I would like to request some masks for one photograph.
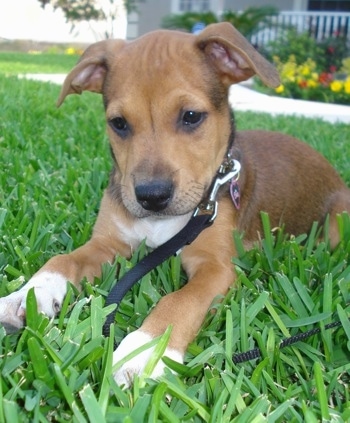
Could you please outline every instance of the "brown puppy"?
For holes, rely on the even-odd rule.
[[[0,300],[0,320],[7,328],[20,327],[24,324],[26,296],[29,288],[34,287],[40,309],[51,317],[59,310],[65,294],[67,280],[77,285],[84,276],[91,280],[100,274],[102,262],[113,262],[117,254],[129,257],[143,239],[152,248],[164,243],[187,223],[196,207],[206,195],[217,170],[233,145],[242,166],[239,182],[241,198],[239,211],[233,204],[226,186],[221,188],[218,215],[213,225],[207,229],[190,245],[182,250],[182,264],[190,280],[182,289],[161,299],[139,330],[127,336],[115,353],[115,362],[154,337],[162,334],[169,325],[173,326],[170,344],[165,354],[181,362],[188,344],[195,336],[215,296],[226,293],[235,280],[231,258],[235,255],[231,231],[236,228],[244,232],[247,244],[253,242],[261,231],[259,214],[261,210],[269,213],[272,225],[285,223],[287,232],[296,234],[308,231],[315,220],[322,222],[330,212],[332,244],[337,244],[338,236],[335,215],[344,210],[350,211],[350,192],[326,160],[303,143],[285,135],[260,131],[234,133],[228,101],[228,92],[230,85],[247,79],[256,74],[268,85],[274,87],[280,83],[274,68],[227,22],[209,26],[198,36],[172,31],[156,31],[129,43],[121,40],[108,40],[92,45],[66,79],[59,100],[60,105],[67,95],[87,90],[102,93],[114,165],[109,186],[103,197],[100,210],[91,240],[70,254],[53,257],[20,291]],[[119,383],[128,384],[134,374],[142,372],[151,351],[146,351],[124,365],[115,376]],[[153,374],[159,375],[163,369],[160,363]]]

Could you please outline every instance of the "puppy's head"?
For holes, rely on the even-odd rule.
[[[127,210],[135,217],[180,215],[191,212],[205,195],[210,184],[227,151],[231,131],[230,112],[227,98],[230,85],[247,79],[256,74],[269,86],[278,86],[279,80],[276,70],[247,42],[245,38],[228,23],[222,23],[209,26],[197,36],[174,31],[156,31],[131,42],[119,40],[108,40],[97,43],[88,48],[77,65],[67,76],[58,101],[59,106],[68,94],[81,93],[85,90],[102,93],[106,112],[107,125],[115,167],[111,181],[111,188],[114,194],[119,196]]]

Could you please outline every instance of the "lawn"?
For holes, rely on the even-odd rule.
[[[71,288],[59,316],[51,321],[36,312],[33,299],[28,300],[27,326],[16,334],[6,335],[4,329],[0,329],[0,422],[204,422],[350,422],[350,258],[350,220],[345,216],[339,220],[343,235],[342,243],[331,253],[327,241],[316,244],[315,235],[286,239],[280,230],[271,231],[264,215],[265,236],[259,247],[247,252],[241,247],[238,234],[234,236],[240,255],[235,261],[238,274],[237,288],[216,303],[217,311],[208,315],[200,333],[189,347],[184,367],[169,363],[179,374],[166,373],[159,381],[139,377],[131,390],[123,390],[113,381],[111,363],[113,340],[102,336],[102,327],[105,315],[104,298],[111,285],[129,268],[146,252],[142,246],[130,262],[119,258],[114,266],[104,266],[103,277],[93,286],[85,282],[82,294]],[[53,254],[66,252],[81,245],[89,238],[103,189],[107,183],[111,164],[101,101],[98,95],[86,93],[82,96],[71,96],[59,110],[54,106],[60,87],[50,84],[0,76],[0,150],[1,164],[0,185],[0,296],[13,292]],[[278,130],[300,137],[325,155],[350,185],[350,169],[347,162],[350,155],[349,128],[346,124],[331,124],[315,120],[286,117],[273,118],[265,114],[237,113],[238,129],[262,128]],[[138,328],[155,301],[185,283],[178,258],[172,258],[148,275],[127,294],[116,317],[114,336],[117,342],[128,332]],[[284,349],[278,348],[281,339],[319,326],[321,333]],[[246,351],[256,347],[261,349],[262,359],[234,365],[232,354]],[[339,329],[325,330],[326,323],[340,319],[341,325]],[[0,55],[0,73],[4,71]]]
[[[19,52],[0,52],[0,73],[10,75],[15,75],[19,73],[66,73],[74,66],[77,61],[79,56],[72,54],[54,54],[36,53],[30,54]]]

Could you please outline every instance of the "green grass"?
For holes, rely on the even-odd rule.
[[[13,75],[21,73],[67,73],[74,66],[78,59],[78,55],[56,54],[50,54],[44,53],[36,54],[32,54],[17,52],[0,52],[0,74]]]
[[[8,335],[0,328],[0,422],[198,422],[287,422],[350,421],[350,325],[348,320],[350,311],[350,218],[341,219],[343,239],[336,251],[330,252],[327,241],[315,244],[316,233],[287,240],[280,231],[271,232],[267,219],[264,215],[265,237],[260,247],[245,252],[236,233],[235,239],[240,255],[235,261],[239,276],[236,288],[216,304],[217,312],[208,314],[200,332],[187,351],[185,365],[168,364],[179,372],[179,377],[168,372],[158,382],[139,377],[131,390],[123,391],[116,385],[111,375],[113,340],[102,337],[102,324],[109,309],[104,308],[104,297],[115,280],[115,266],[105,266],[103,276],[95,286],[85,283],[82,294],[70,289],[59,316],[52,321],[37,313],[33,296],[29,296],[27,327],[16,334]],[[52,255],[76,248],[89,238],[111,165],[101,100],[97,95],[70,96],[61,109],[54,108],[59,89],[55,85],[0,77],[0,101],[2,114],[0,122],[0,247],[0,296],[15,290]],[[286,117],[273,118],[264,114],[237,113],[237,128],[268,128],[293,134],[307,141],[326,156],[350,185],[348,125],[333,125],[319,121]],[[154,302],[167,293],[179,288],[185,281],[178,258],[173,258],[146,276],[127,294],[116,317],[114,336],[118,341],[128,332],[138,328]],[[280,339],[317,326],[322,333],[281,351],[278,347]],[[246,351],[257,346],[262,349],[262,359],[235,365],[231,354]],[[142,246],[130,261],[118,260],[120,276],[146,252]],[[342,319],[342,328],[326,331],[323,326],[334,319]],[[159,348],[165,347],[166,339],[158,341]]]

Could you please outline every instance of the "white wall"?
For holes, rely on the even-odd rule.
[[[73,31],[71,31],[71,24],[66,23],[63,13],[59,10],[54,11],[49,5],[42,9],[38,0],[0,0],[0,39],[6,39],[11,40],[20,39],[53,42],[66,42],[90,43],[105,38],[104,34],[106,30],[113,33],[113,38],[125,38],[127,22],[122,0],[116,0],[115,3],[118,3],[118,18],[116,22],[111,23],[105,22],[85,23],[79,23]],[[108,7],[109,0],[99,0],[101,7]]]

